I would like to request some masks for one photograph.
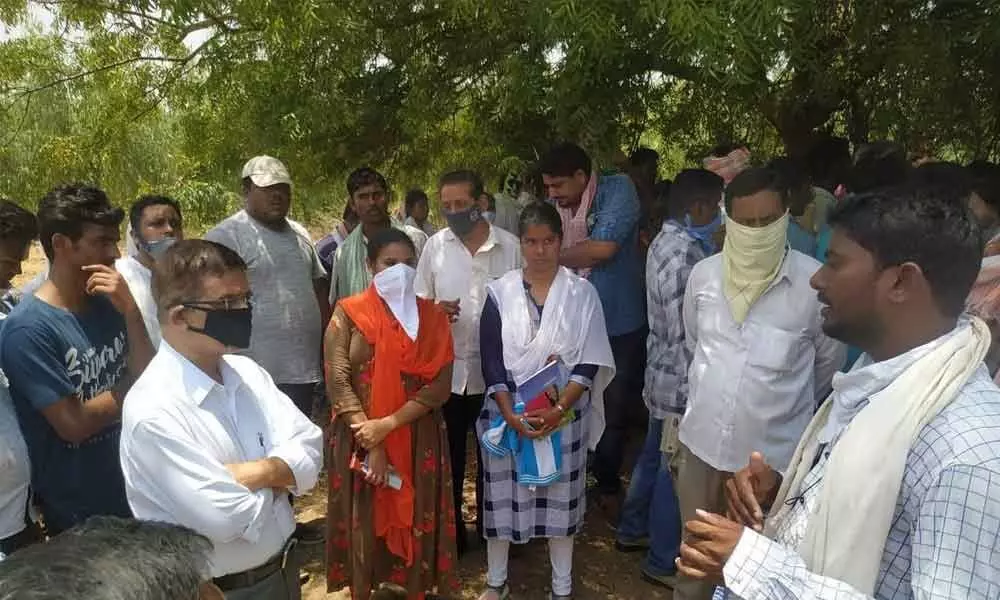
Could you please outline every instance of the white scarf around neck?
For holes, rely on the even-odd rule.
[[[805,537],[797,550],[811,572],[846,582],[864,594],[873,595],[909,452],[921,429],[953,401],[961,389],[980,366],[990,344],[990,331],[980,319],[973,318],[959,324],[958,328],[901,370],[891,383],[871,396],[867,405],[856,411],[840,432],[826,429],[833,412],[851,411],[847,406],[836,408],[833,396],[827,399],[808,426],[799,443],[773,506],[765,532],[773,538],[778,523],[785,519],[791,509],[785,501],[801,492],[802,483],[811,470],[822,439],[832,438],[836,440],[827,462],[816,504],[809,518]]]
[[[615,374],[615,365],[607,334],[603,310],[595,289],[591,283],[560,266],[546,298],[539,325],[536,332],[521,269],[513,271],[487,285],[488,292],[496,304],[501,317],[504,364],[515,384],[521,384],[547,364],[550,356],[557,355],[562,364],[570,368],[580,364],[593,364],[599,367],[589,392],[592,407],[589,434],[590,447],[595,447],[604,430],[604,413],[603,392]]]

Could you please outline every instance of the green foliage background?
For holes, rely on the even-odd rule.
[[[578,140],[604,163],[642,143],[661,150],[663,176],[695,162],[719,141],[745,140],[759,158],[779,153],[802,154],[820,132],[841,135],[856,143],[889,136],[913,149],[959,160],[1000,156],[1000,7],[996,0],[448,0],[405,2],[382,0],[161,0],[0,0],[0,20],[9,32],[0,45],[0,192],[31,205],[55,182],[80,179],[98,182],[122,205],[144,191],[177,195],[192,221],[209,225],[238,206],[238,170],[248,156],[268,152],[288,162],[296,183],[295,216],[315,224],[339,215],[345,174],[364,163],[384,170],[398,195],[413,186],[431,187],[441,171],[459,166],[480,169],[494,186],[502,173],[522,168],[556,139]]]

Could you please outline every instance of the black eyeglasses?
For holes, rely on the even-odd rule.
[[[206,310],[240,310],[252,308],[252,299],[249,294],[245,297],[241,298],[227,298],[212,300],[194,300],[182,301],[178,304],[186,308]]]

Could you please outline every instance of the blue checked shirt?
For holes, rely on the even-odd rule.
[[[909,453],[899,496],[875,588],[875,599],[884,600],[1000,599],[1000,392],[991,380],[984,366],[980,368],[950,404],[921,431]],[[728,590],[716,589],[716,598],[755,600],[858,600],[872,598],[839,581],[809,572],[801,558],[792,550],[802,538],[809,515],[816,502],[828,455],[825,451],[802,485],[796,508],[779,528],[776,542],[745,528],[739,544],[723,570]]]
[[[647,339],[647,362],[643,395],[651,418],[663,420],[672,414],[683,414],[687,401],[687,375],[691,356],[685,344],[685,332],[683,318],[683,302],[688,278],[695,264],[707,256],[699,243],[675,221],[666,221],[649,248],[646,266],[646,291],[649,332]]]

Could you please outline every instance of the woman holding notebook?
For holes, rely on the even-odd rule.
[[[518,226],[525,266],[489,284],[481,324],[481,353],[487,398],[476,428],[483,446],[483,468],[487,472],[484,503],[484,533],[487,543],[487,586],[479,600],[504,600],[509,594],[507,566],[510,543],[526,543],[534,537],[548,538],[552,570],[552,598],[571,598],[573,537],[582,526],[585,502],[587,449],[595,447],[604,429],[602,393],[615,372],[600,301],[593,285],[558,264],[563,235],[559,213],[549,204],[535,203],[523,209]],[[553,392],[537,394],[540,379],[551,377],[554,362],[559,372]],[[519,395],[519,386],[533,391]]]
[[[456,535],[446,434],[440,408],[449,397],[452,377],[452,342],[447,315],[432,302],[415,297],[415,248],[405,233],[390,227],[368,239],[368,265],[375,277],[366,291],[338,303],[325,338],[328,394],[334,415],[330,435],[327,535],[328,590],[335,591],[349,585],[353,598],[368,599],[374,587],[388,583],[405,589],[410,599],[422,599],[428,591],[448,596],[455,588]]]

